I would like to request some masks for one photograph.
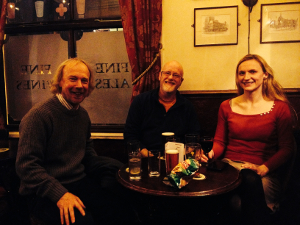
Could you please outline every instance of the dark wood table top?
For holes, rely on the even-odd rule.
[[[166,185],[162,180],[166,177],[165,168],[165,162],[166,161],[162,160],[161,169],[161,173],[160,177],[154,178],[148,176],[147,165],[147,158],[142,158],[142,179],[139,181],[129,181],[129,172],[126,172],[127,164],[122,167],[118,172],[117,177],[118,181],[124,186],[132,190],[146,194],[160,196],[188,197],[212,196],[217,195],[224,194],[233,190],[239,186],[241,182],[241,179],[239,171],[233,167],[228,164],[223,170],[219,171],[210,170],[203,166],[199,170],[200,173],[205,175],[207,179],[201,180],[197,180],[193,179],[184,187],[180,189]]]

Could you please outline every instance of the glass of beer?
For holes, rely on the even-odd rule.
[[[141,178],[141,155],[139,153],[135,152],[132,152],[128,154],[129,162],[129,179],[132,181],[139,181]]]
[[[166,173],[167,175],[171,173],[172,169],[179,163],[179,151],[177,150],[166,150],[165,153],[165,159],[166,169]]]
[[[137,181],[141,179],[141,158],[140,149],[140,145],[139,141],[135,140],[134,140],[127,142],[128,159],[129,169],[129,179],[131,180],[135,180]]]
[[[160,175],[160,174],[161,154],[160,150],[156,149],[154,150],[148,150],[148,171],[149,177],[159,177]]]
[[[213,145],[213,137],[208,136],[204,136],[200,138],[200,141],[202,149],[204,153],[208,159],[208,162],[206,163],[202,163],[205,164],[207,167],[212,161],[212,159],[209,159],[208,154],[212,149]]]
[[[172,132],[163,132],[162,135],[162,144],[161,149],[162,147],[161,151],[161,155],[164,156],[165,154],[165,145],[167,142],[167,138],[169,137],[173,137],[175,134]]]

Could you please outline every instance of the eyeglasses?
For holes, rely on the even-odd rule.
[[[169,72],[171,71],[161,71],[161,72],[164,76],[168,76],[168,77],[172,75],[175,79],[182,79],[182,76],[180,74]]]

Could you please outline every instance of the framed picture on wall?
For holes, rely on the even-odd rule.
[[[261,14],[260,39],[260,43],[281,43],[300,42],[300,28],[299,24],[300,20],[300,2],[292,2],[288,3],[264,4],[261,5]]]
[[[194,46],[197,47],[205,46],[226,45],[238,45],[238,6],[228,6],[226,7],[197,8],[194,9]]]

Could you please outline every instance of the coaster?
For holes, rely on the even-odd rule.
[[[201,173],[197,174],[192,178],[195,180],[205,180],[206,178],[207,177],[203,174],[199,174]]]

